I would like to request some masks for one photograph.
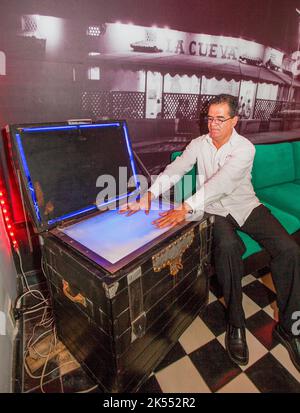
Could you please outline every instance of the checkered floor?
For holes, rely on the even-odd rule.
[[[243,303],[246,316],[246,332],[250,355],[249,364],[241,367],[233,363],[227,355],[224,343],[226,325],[225,320],[225,310],[220,290],[216,282],[212,279],[208,306],[204,314],[196,319],[184,333],[174,347],[139,391],[145,393],[193,393],[228,392],[232,393],[247,392],[262,392],[266,393],[293,392],[300,393],[300,374],[292,364],[285,348],[272,337],[272,332],[276,323],[277,315],[276,297],[270,274],[257,278],[251,275],[243,278]],[[47,370],[52,367],[54,373],[45,378],[43,388],[44,392],[76,392],[91,388],[95,392],[94,385],[75,361],[71,368],[64,371],[56,369],[58,361],[51,360]],[[40,381],[30,378],[25,371],[23,379],[22,388],[24,392],[40,392]],[[60,361],[65,363],[71,356],[64,351],[64,357]],[[27,322],[27,331],[31,324]]]

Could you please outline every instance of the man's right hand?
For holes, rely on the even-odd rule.
[[[148,191],[141,197],[139,201],[132,202],[127,204],[121,208],[120,207],[119,213],[122,214],[126,214],[126,216],[128,216],[132,215],[140,210],[144,210],[146,215],[148,215],[151,207],[151,202],[154,198],[154,196],[152,192]]]

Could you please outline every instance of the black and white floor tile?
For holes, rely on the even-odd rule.
[[[272,332],[276,323],[277,315],[276,296],[270,274],[258,278],[250,275],[242,279],[243,291],[243,302],[246,318],[246,332],[249,349],[249,362],[247,366],[238,366],[230,360],[225,349],[225,331],[226,327],[224,302],[219,288],[216,281],[212,279],[208,305],[204,313],[196,318],[182,335],[174,347],[156,369],[139,391],[145,393],[210,393],[214,392],[225,393],[271,393],[292,392],[300,393],[300,374],[291,363],[286,349],[273,338]],[[99,391],[74,359],[68,369],[64,371],[58,369],[44,381],[43,388],[44,392],[78,392],[90,388],[94,391]],[[40,381],[29,377],[25,371],[23,379],[23,392],[40,392]],[[61,361],[57,357],[51,360],[52,369],[58,366]],[[25,330],[25,336],[30,334],[29,330],[33,324],[28,321]]]

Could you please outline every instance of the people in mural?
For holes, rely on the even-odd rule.
[[[243,100],[243,96],[241,96],[238,104],[238,114],[241,119],[242,115],[241,117],[242,114],[242,105],[244,104]]]
[[[251,109],[252,111],[251,99],[248,99],[246,104],[245,107],[245,118],[248,119],[251,117]]]
[[[207,119],[209,133],[192,140],[180,157],[169,165],[139,201],[127,205],[119,212],[131,215],[141,209],[148,213],[153,199],[159,196],[162,190],[167,191],[180,180],[182,176],[196,164],[199,173],[196,193],[188,198],[178,207],[162,213],[153,223],[158,228],[173,227],[185,220],[187,216],[194,216],[197,220],[197,214],[209,213],[215,216],[213,235],[214,245],[214,263],[217,276],[222,287],[227,311],[227,326],[225,338],[226,349],[231,360],[240,365],[248,365],[249,353],[245,331],[245,316],[242,304],[242,289],[241,282],[244,272],[242,257],[246,247],[237,233],[238,229],[247,233],[264,246],[271,256],[272,277],[277,290],[279,313],[279,320],[274,334],[288,349],[293,363],[300,372],[300,337],[293,334],[293,314],[300,312],[300,253],[298,245],[266,207],[261,204],[254,191],[251,180],[251,174],[255,151],[254,145],[247,139],[236,132],[235,127],[238,121],[238,99],[231,95],[222,94],[210,100]]]
[[[240,119],[249,119],[251,116],[252,105],[251,104],[251,99],[248,98],[247,101],[241,95],[238,106],[238,115]]]
[[[186,132],[187,126],[187,120],[189,108],[189,103],[188,99],[179,98],[178,103],[177,109],[175,115],[175,133],[182,133]]]
[[[239,116],[241,119],[246,118],[246,103],[243,103],[240,109]]]

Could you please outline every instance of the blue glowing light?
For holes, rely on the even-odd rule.
[[[39,209],[36,197],[35,192],[30,175],[29,169],[27,163],[23,147],[20,136],[19,134],[16,134],[17,142],[19,149],[25,174],[27,179],[28,185],[28,186],[32,200],[37,217],[39,221],[40,222],[41,222],[41,218]]]
[[[75,130],[79,127],[75,126],[54,126],[52,127],[47,127],[29,128],[25,128],[21,131],[24,132],[31,132],[29,133],[44,131],[62,130]]]
[[[29,132],[29,133],[45,131],[66,130],[75,130],[79,128],[81,129],[85,128],[89,128],[110,127],[119,127],[121,123],[109,123],[105,124],[93,124],[75,125],[69,126],[71,125],[59,126],[40,127],[26,128],[22,129],[22,132]]]
[[[55,219],[49,220],[48,223],[50,225],[52,225],[60,221],[70,218],[74,217],[83,213],[91,211],[96,209],[97,207],[93,205],[93,206],[88,207],[74,212],[72,213],[66,214]]]
[[[126,125],[124,122],[123,129],[131,166],[135,182],[136,188],[133,192],[124,194],[117,197],[116,198],[103,203],[97,206],[91,206],[56,218],[48,221],[48,225],[53,225],[60,221],[65,220],[96,209],[105,206],[129,196],[131,196],[138,192],[140,187],[140,183],[137,178],[136,166],[135,165],[133,153]],[[58,126],[34,127],[22,129],[22,132],[32,133],[37,132],[41,132],[65,130],[73,130],[95,128],[118,127],[122,126],[120,122],[111,122],[113,123],[97,124],[90,124]],[[36,214],[40,223],[41,221],[41,217],[39,209],[33,184],[31,178],[20,136],[19,134],[16,134],[17,142],[29,188],[30,193]]]
[[[105,124],[100,124],[84,125],[80,125],[79,128],[92,128],[109,127],[119,127],[120,125],[120,123],[109,123]]]
[[[138,190],[135,190],[130,193],[128,193],[121,195],[120,196],[106,202],[104,202],[101,204],[97,205],[98,210],[99,209],[104,206],[106,206],[112,203],[117,201],[134,195],[135,193],[138,194]]]
[[[136,187],[138,188],[140,187],[140,183],[137,178],[137,174],[135,165],[133,153],[130,142],[128,134],[128,132],[126,124],[124,122],[123,128],[125,136],[127,148],[129,155],[131,165],[135,181]]]

